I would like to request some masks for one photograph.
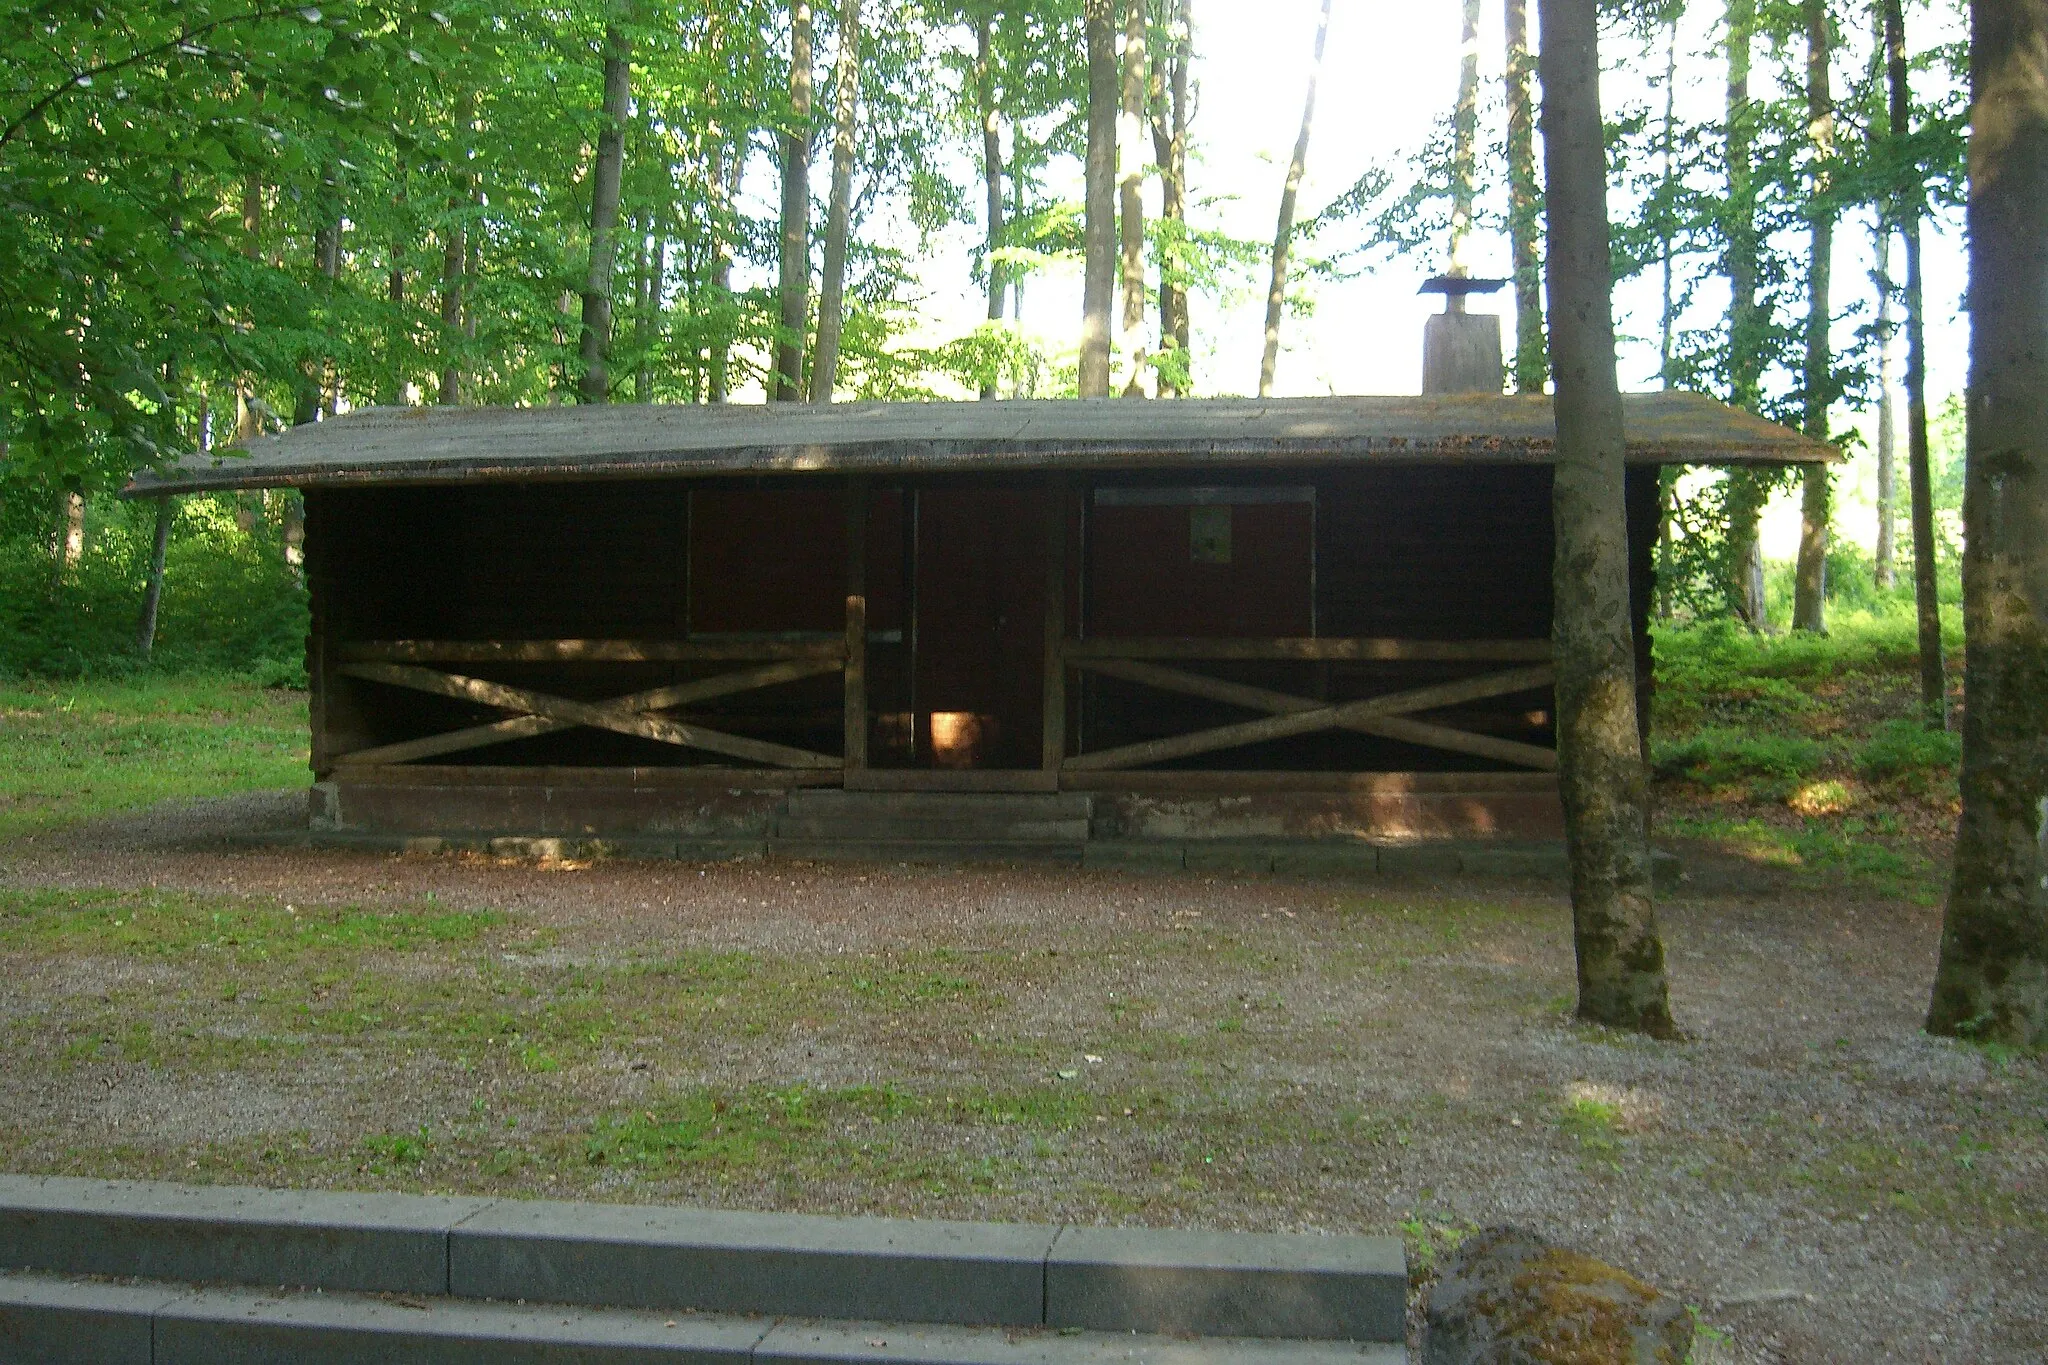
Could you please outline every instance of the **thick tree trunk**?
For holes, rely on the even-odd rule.
[[[1304,174],[1306,156],[1311,134],[1316,98],[1332,8],[1331,0],[1323,0],[1318,22],[1301,123],[1283,186],[1272,253],[1258,394],[1263,397],[1272,395],[1285,303],[1288,268],[1298,189]]]
[[[1752,160],[1756,117],[1748,93],[1752,40],[1756,25],[1756,0],[1728,0],[1725,20],[1728,68],[1724,144],[1726,160],[1727,200],[1724,208],[1725,272],[1730,286],[1728,371],[1731,404],[1754,412],[1760,401],[1763,336],[1756,296],[1758,281],[1755,184]],[[1771,489],[1771,476],[1759,471],[1732,469],[1725,474],[1728,524],[1724,570],[1732,610],[1753,631],[1769,631],[1770,623],[1764,593],[1759,535],[1761,515]]]
[[[1087,49],[1088,93],[1085,180],[1083,317],[1078,359],[1078,391],[1080,397],[1108,397],[1110,382],[1110,314],[1115,283],[1115,230],[1116,114],[1119,92],[1113,0],[1083,0]]]
[[[1534,146],[1534,122],[1530,91],[1535,62],[1528,43],[1527,0],[1505,0],[1506,55],[1507,151],[1509,190],[1509,227],[1516,307],[1515,386],[1517,393],[1542,394],[1548,378],[1538,241],[1540,213]]]
[[[988,320],[994,322],[1004,318],[1006,273],[995,256],[1004,246],[1004,166],[993,64],[993,14],[985,11],[977,18],[975,80],[981,122],[986,213],[985,260]],[[997,395],[993,378],[981,389],[980,398],[991,399]]]
[[[1570,860],[1580,1019],[1664,1037],[1675,1035],[1653,902],[1647,830],[1647,781],[1638,727],[1625,491],[1623,419],[1616,377],[1605,163],[1599,95],[1597,0],[1540,0],[1542,99],[1551,359],[1556,391],[1557,450],[1553,499],[1556,536],[1554,628],[1560,781]]]
[[[832,402],[843,322],[845,270],[856,130],[861,9],[860,0],[841,0],[839,48],[834,72],[835,134],[816,348],[812,368],[810,398],[815,404]]]
[[[582,371],[578,387],[584,402],[609,402],[609,360],[613,323],[613,293],[622,184],[624,140],[630,109],[630,52],[624,35],[614,26],[606,26],[603,72],[602,119],[591,176],[592,194],[588,267],[583,293],[579,356]]]
[[[1145,104],[1149,81],[1147,0],[1127,0],[1121,100],[1118,120],[1120,272],[1121,286],[1121,330],[1127,374],[1124,396],[1143,396],[1143,381],[1149,358],[1143,332],[1146,310],[1143,192],[1147,148]]]
[[[1171,74],[1161,77],[1157,63],[1153,82],[1153,135],[1155,160],[1161,169],[1162,199],[1161,214],[1166,245],[1161,254],[1159,297],[1161,363],[1158,367],[1160,397],[1179,396],[1188,381],[1189,341],[1188,295],[1181,278],[1184,267],[1188,69],[1191,58],[1192,34],[1188,0],[1174,0],[1169,28],[1170,47],[1164,67]]]
[[[1875,277],[1878,295],[1875,325],[1878,397],[1875,448],[1876,472],[1876,530],[1873,577],[1876,588],[1887,591],[1895,587],[1896,451],[1895,375],[1890,257],[1892,230],[1887,215],[1881,215],[1874,236]]]
[[[1922,189],[1916,182],[1900,185],[1894,212],[1903,239],[1906,268],[1905,308],[1907,340],[1905,383],[1907,399],[1908,472],[1919,654],[1922,716],[1928,725],[1944,729],[1947,722],[1946,680],[1939,611],[1927,422],[1924,317],[1921,247]],[[1901,0],[1883,0],[1890,132],[1898,140],[1910,134],[1910,91]]]
[[[1967,650],[1960,820],[1940,957],[1928,1021],[1929,1031],[2026,1047],[2048,1044],[2048,62],[2048,0],[1972,0],[1969,228],[1972,339],[1967,422],[1964,581]]]
[[[1463,0],[1458,93],[1453,115],[1453,153],[1449,242],[1449,273],[1460,277],[1468,273],[1467,247],[1472,227],[1476,190],[1479,0]]]
[[[804,397],[803,378],[804,342],[808,326],[810,167],[812,149],[813,59],[812,13],[809,0],[790,0],[792,55],[789,79],[789,115],[791,126],[782,137],[782,196],[779,270],[780,330],[774,349],[774,372],[770,379],[769,398],[775,401],[799,401]]]
[[[1809,137],[1814,157],[1822,159],[1813,178],[1804,375],[1804,431],[1819,441],[1829,438],[1828,413],[1833,386],[1829,330],[1833,211],[1824,204],[1831,176],[1824,159],[1833,155],[1834,115],[1829,67],[1831,51],[1827,0],[1804,0],[1807,35],[1806,89]],[[1795,577],[1793,629],[1825,634],[1826,562],[1830,538],[1832,470],[1826,465],[1809,465],[1802,473],[1802,527]]]
[[[81,562],[85,547],[85,498],[79,491],[68,491],[63,494],[61,503],[62,521],[56,543],[56,579],[60,583],[71,575]]]

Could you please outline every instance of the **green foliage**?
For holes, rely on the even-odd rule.
[[[1707,729],[1680,740],[1653,745],[1652,766],[1660,775],[1687,779],[1712,787],[1751,782],[1767,790],[1784,791],[1817,772],[1827,757],[1825,745],[1797,735],[1775,735],[1723,729]]]
[[[470,942],[503,919],[493,912],[448,911],[432,903],[400,909],[297,905],[275,899],[214,897],[180,892],[99,890],[0,890],[0,948],[166,958],[202,951],[223,952],[243,962],[288,962],[340,953],[425,951],[444,945]]]
[[[1859,772],[1873,780],[1900,779],[1921,784],[1940,776],[1953,778],[1961,759],[1961,740],[1951,731],[1932,729],[1916,720],[1899,719],[1884,722],[1858,750],[1856,760]]]

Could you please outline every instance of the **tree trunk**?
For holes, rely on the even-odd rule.
[[[1505,0],[1506,53],[1505,76],[1508,129],[1509,228],[1515,292],[1516,320],[1514,375],[1517,393],[1542,394],[1548,378],[1538,246],[1539,212],[1531,89],[1534,61],[1528,43],[1527,0]]]
[[[85,498],[79,491],[66,491],[62,499],[62,523],[57,540],[56,567],[56,579],[60,583],[74,573],[81,562],[85,546]]]
[[[985,11],[978,17],[975,77],[982,133],[986,215],[985,261],[987,292],[987,319],[993,322],[1003,319],[1006,293],[1004,269],[995,256],[1004,244],[1004,167],[993,66],[993,15]],[[997,395],[993,377],[981,389],[980,398],[992,399]]]
[[[1087,138],[1085,168],[1084,262],[1083,316],[1078,361],[1078,392],[1081,397],[1108,397],[1110,381],[1110,311],[1115,282],[1115,235],[1116,113],[1119,90],[1112,0],[1083,0],[1088,76]]]
[[[1189,0],[1174,0],[1169,31],[1171,46],[1164,64],[1171,75],[1161,78],[1155,63],[1153,106],[1154,159],[1161,169],[1163,242],[1160,264],[1159,308],[1162,363],[1157,367],[1159,396],[1178,396],[1189,384],[1189,325],[1187,292],[1184,284],[1187,102],[1192,40]]]
[[[1905,384],[1907,400],[1908,472],[1923,720],[1932,727],[1944,729],[1947,723],[1946,684],[1936,576],[1936,559],[1927,422],[1923,286],[1921,256],[1922,188],[1915,182],[1900,185],[1894,212],[1903,239],[1906,264],[1905,308],[1907,340]],[[1884,0],[1890,134],[1897,140],[1910,134],[1910,91],[1901,0]]]
[[[448,223],[444,231],[440,311],[442,327],[443,366],[440,377],[438,402],[449,405],[462,403],[463,375],[461,364],[465,294],[465,272],[468,259],[464,221],[474,196],[466,184],[467,174],[457,172],[457,191],[451,196]],[[466,153],[474,116],[474,96],[466,92],[458,100],[455,126],[458,155]]]
[[[390,248],[389,267],[387,274],[387,321],[385,331],[385,372],[381,379],[378,401],[383,406],[395,406],[404,402],[406,389],[404,376],[406,349],[404,342],[405,330],[403,316],[407,285],[402,246],[395,240]]]
[[[146,659],[151,656],[157,629],[168,539],[174,515],[173,501],[168,495],[157,497],[153,526],[150,558],[146,578],[144,595],[138,622],[136,645],[137,652]]]
[[[832,402],[843,322],[845,261],[849,228],[851,185],[854,161],[858,91],[858,57],[861,31],[860,0],[841,0],[839,47],[834,68],[835,133],[819,315],[818,335],[812,369],[810,398],[813,403]]]
[[[1124,396],[1143,396],[1143,377],[1149,361],[1143,333],[1146,309],[1146,286],[1144,270],[1144,219],[1142,195],[1146,154],[1146,95],[1149,85],[1147,0],[1127,0],[1121,102],[1118,123],[1120,268],[1121,284],[1121,329],[1128,372]]]
[[[626,39],[615,26],[608,25],[605,34],[606,53],[603,65],[603,125],[599,134],[591,176],[592,198],[588,268],[583,292],[579,357],[581,362],[580,393],[585,402],[603,403],[609,400],[609,359],[613,322],[612,298],[617,251],[617,229],[620,211],[625,130],[630,111],[630,53]]]
[[[1968,405],[1965,489],[1964,609],[1967,640],[1960,821],[1939,963],[1927,1025],[1930,1032],[2029,1047],[2048,1045],[2048,66],[2048,0],[1974,0],[1972,7],[1968,229],[1972,342]]]
[[[1660,138],[1661,182],[1667,205],[1659,224],[1660,265],[1660,388],[1669,389],[1673,384],[1672,362],[1676,327],[1676,307],[1674,289],[1674,240],[1669,211],[1670,197],[1676,185],[1675,146],[1675,100],[1678,15],[1675,11],[1667,23],[1665,98]],[[1660,482],[1667,505],[1675,479],[1660,474]],[[1669,592],[1666,584],[1660,616],[1669,617]],[[1660,543],[1669,544],[1668,528],[1664,529]]]
[[[1542,104],[1552,363],[1557,434],[1554,498],[1556,541],[1554,598],[1560,790],[1566,817],[1578,976],[1578,1018],[1667,1038],[1675,1035],[1654,908],[1647,831],[1647,781],[1638,727],[1624,476],[1624,427],[1616,376],[1604,146],[1598,87],[1597,0],[1540,0]]]
[[[808,318],[809,255],[809,173],[812,143],[813,65],[812,13],[809,0],[791,0],[792,57],[789,78],[789,128],[782,137],[782,191],[779,271],[780,329],[774,349],[774,372],[770,379],[769,396],[772,401],[799,401],[804,397],[802,369]]]
[[[1873,577],[1876,588],[1889,592],[1895,585],[1896,457],[1895,369],[1893,348],[1892,280],[1890,276],[1891,228],[1888,215],[1882,214],[1873,234],[1877,296],[1875,331],[1878,396],[1875,449],[1876,467],[1876,530]]]
[[[1823,442],[1829,435],[1828,414],[1833,385],[1829,329],[1833,211],[1824,203],[1832,176],[1825,160],[1833,155],[1834,116],[1829,67],[1831,52],[1827,0],[1804,0],[1807,35],[1806,89],[1809,137],[1817,164],[1811,188],[1810,245],[1804,375],[1804,431]],[[1830,538],[1832,470],[1816,463],[1802,471],[1802,528],[1796,569],[1793,629],[1825,634],[1826,562]]]
[[[1468,273],[1467,244],[1471,233],[1475,199],[1478,74],[1478,48],[1479,0],[1463,0],[1458,94],[1453,117],[1454,136],[1449,241],[1449,273],[1460,277]]]
[[[711,200],[710,229],[714,236],[712,265],[710,272],[710,306],[724,314],[730,308],[732,258],[727,236],[730,203],[737,197],[745,156],[728,156],[722,140],[713,140],[713,156],[707,176]],[[730,343],[729,329],[723,324],[715,331],[707,366],[706,401],[720,404],[728,400]]]
[[[1298,188],[1303,177],[1311,132],[1317,91],[1332,7],[1331,0],[1323,0],[1317,29],[1302,118],[1283,187],[1272,254],[1258,395],[1271,396],[1276,367]]]
[[[1756,0],[1728,0],[1726,11],[1728,66],[1725,137],[1727,196],[1723,211],[1726,242],[1725,271],[1730,286],[1728,371],[1731,404],[1755,412],[1760,400],[1763,336],[1757,301],[1756,205],[1752,159],[1755,115],[1748,94],[1752,40],[1756,24]],[[1765,599],[1759,538],[1761,513],[1771,490],[1771,476],[1761,471],[1731,468],[1725,476],[1728,526],[1724,567],[1732,610],[1755,632],[1771,628]]]

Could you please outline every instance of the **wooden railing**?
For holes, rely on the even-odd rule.
[[[1268,639],[1100,638],[1065,641],[1060,652],[1063,666],[1265,713],[1261,718],[1065,757],[1061,767],[1070,772],[1124,771],[1170,760],[1331,729],[1343,729],[1543,770],[1556,770],[1555,750],[1412,718],[1415,713],[1550,686],[1555,682],[1548,640],[1428,641],[1375,638],[1274,638]],[[1293,661],[1514,663],[1526,665],[1348,702],[1332,703],[1162,665],[1156,661]]]
[[[655,714],[676,707],[845,670],[848,650],[844,639],[763,639],[686,641],[585,640],[577,639],[494,641],[383,640],[348,643],[337,650],[341,675],[492,706],[517,713],[507,719],[441,734],[349,752],[337,760],[348,767],[404,763],[585,725],[780,768],[839,769],[844,758],[731,734]],[[430,664],[527,663],[750,662],[753,666],[591,703],[422,665]]]

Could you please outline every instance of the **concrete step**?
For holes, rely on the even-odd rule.
[[[1179,1337],[1166,1335],[759,1317],[462,1300],[443,1296],[393,1296],[200,1286],[169,1281],[90,1281],[15,1272],[0,1274],[0,1365],[322,1365],[373,1360],[398,1365],[639,1365],[662,1360],[712,1365],[824,1365],[825,1361],[879,1365],[1231,1365],[1403,1365],[1405,1349],[1392,1343]]]
[[[793,789],[784,807],[789,815],[806,817],[854,814],[869,817],[931,819],[990,818],[994,819],[1087,820],[1093,811],[1093,796],[1084,792],[1042,793],[980,793],[852,791],[830,788]]]
[[[781,838],[856,840],[944,840],[1021,842],[1081,842],[1091,836],[1087,818],[1061,819],[1016,818],[983,815],[928,817],[838,814],[806,815],[787,814],[775,816],[774,833]]]
[[[54,1177],[0,1176],[0,1270],[409,1296],[573,1304],[589,1307],[1212,1336],[1371,1341],[1402,1340],[1407,1285],[1403,1250],[1397,1238],[1300,1236],[835,1217],[665,1207],[402,1195],[280,1191]]]
[[[810,861],[905,862],[950,864],[1027,862],[1072,865],[1082,864],[1085,841],[922,839],[774,838],[768,842],[769,856]]]

